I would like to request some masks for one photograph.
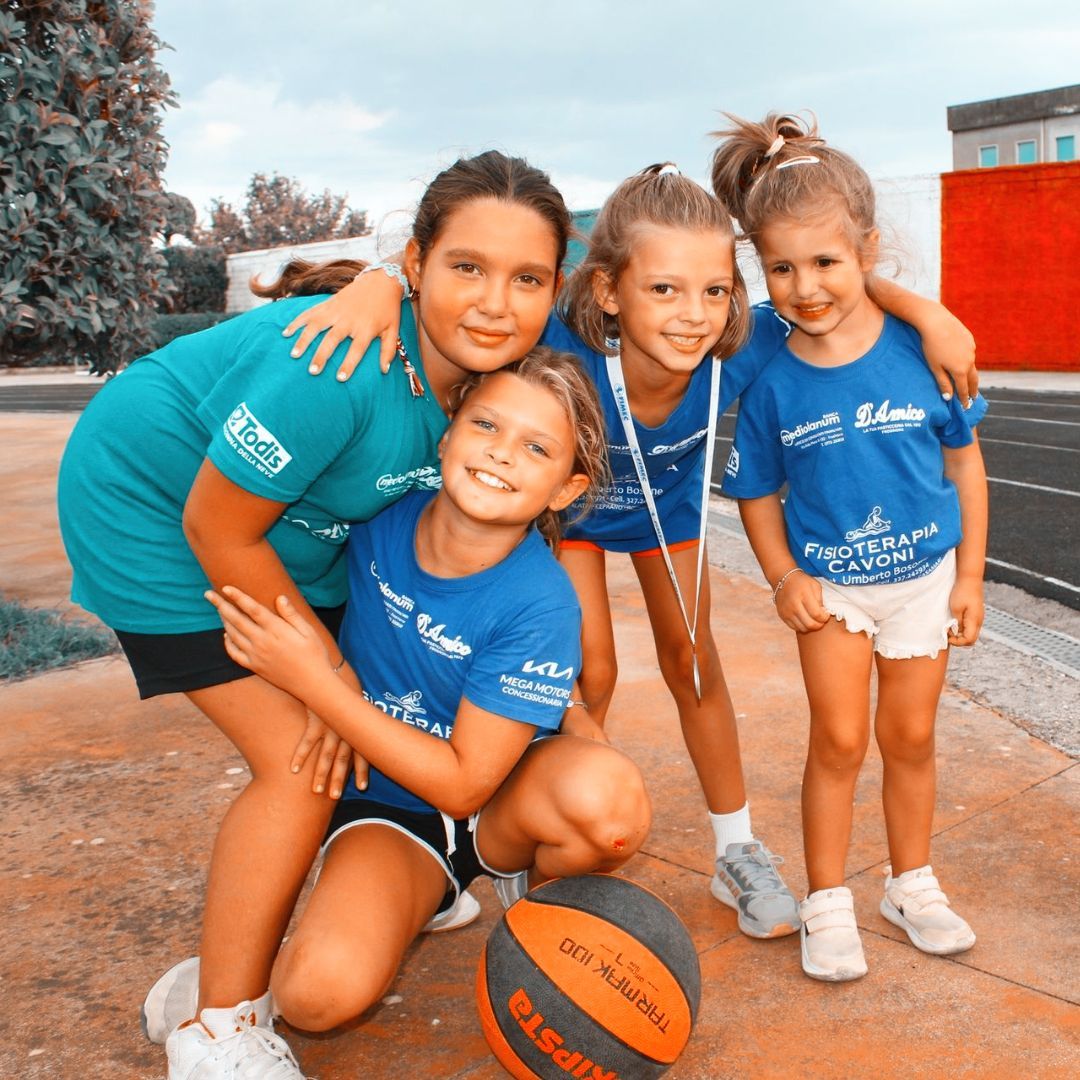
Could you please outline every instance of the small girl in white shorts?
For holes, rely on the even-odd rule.
[[[987,525],[986,477],[973,427],[986,411],[984,398],[944,400],[926,366],[916,334],[874,305],[865,288],[879,249],[872,184],[854,160],[824,144],[811,124],[772,113],[760,125],[734,119],[714,157],[713,184],[757,249],[775,312],[793,328],[783,346],[742,397],[734,443],[726,470],[725,490],[739,499],[742,518],[782,621],[796,631],[810,710],[810,739],[801,797],[809,896],[800,904],[802,969],[812,977],[833,982],[859,978],[867,970],[845,873],[855,786],[869,740],[871,668],[879,674],[875,732],[883,761],[883,802],[891,864],[880,911],[926,953],[949,954],[968,950],[976,940],[968,924],[952,911],[930,865],[929,848],[935,796],[934,724],[950,646],[974,643],[983,619],[982,581]]]

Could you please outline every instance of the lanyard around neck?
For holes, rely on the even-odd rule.
[[[692,646],[694,687],[697,699],[701,700],[700,677],[697,656],[697,630],[700,607],[700,584],[704,558],[709,494],[715,442],[721,374],[721,362],[711,358],[711,369],[709,407],[699,523],[698,550],[693,617],[689,616],[673,565],[634,424],[629,405],[626,385],[619,354],[606,357],[607,371],[610,385],[623,427],[630,454],[635,466],[640,486]]]

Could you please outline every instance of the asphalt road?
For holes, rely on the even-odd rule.
[[[1080,393],[994,389],[986,393],[991,409],[979,429],[990,482],[991,522],[987,571],[988,579],[1014,585],[1035,596],[1052,599],[1080,611]],[[81,410],[104,383],[100,378],[87,377],[83,382],[55,385],[0,387],[0,411],[65,412]],[[713,477],[717,491],[733,433],[735,410],[721,418]]]
[[[1055,392],[994,389],[985,392],[991,409],[978,427],[989,479],[990,530],[986,576],[990,580],[1013,585],[1032,595],[1048,598],[1080,611],[1080,394]],[[713,473],[713,488],[718,492],[734,429],[736,410],[730,410],[720,421]]]

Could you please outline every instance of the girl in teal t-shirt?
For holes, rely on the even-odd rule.
[[[210,871],[201,942],[200,1023],[190,1026],[216,1035],[208,1041],[182,1027],[168,1044],[169,1078],[231,1076],[238,1061],[263,1060],[284,1076],[301,1076],[285,1044],[269,1030],[268,977],[286,925],[343,783],[351,752],[302,703],[236,664],[225,653],[218,617],[202,598],[205,589],[231,583],[265,603],[282,594],[312,623],[340,669],[344,665],[334,637],[347,591],[342,554],[348,521],[366,519],[414,486],[436,485],[437,444],[447,424],[448,393],[469,372],[489,372],[523,356],[538,341],[556,291],[572,225],[563,200],[546,175],[520,160],[492,151],[454,163],[431,183],[420,203],[408,249],[412,303],[405,303],[398,348],[409,363],[374,392],[375,358],[355,391],[309,378],[291,360],[281,328],[309,305],[352,280],[361,264],[291,265],[265,295],[281,300],[138,359],[95,398],[73,431],[60,469],[59,510],[63,539],[74,569],[73,597],[116,630],[144,697],[182,691],[236,745],[251,769],[253,780],[229,809],[218,834]]]

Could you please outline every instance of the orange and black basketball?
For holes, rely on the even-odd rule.
[[[700,967],[689,933],[674,912],[654,894],[620,877],[594,874],[548,881],[514,904],[493,929],[480,960],[477,983],[478,1008],[484,1034],[497,1059],[517,1080],[645,1080],[662,1075],[685,1049],[700,1000]]]

